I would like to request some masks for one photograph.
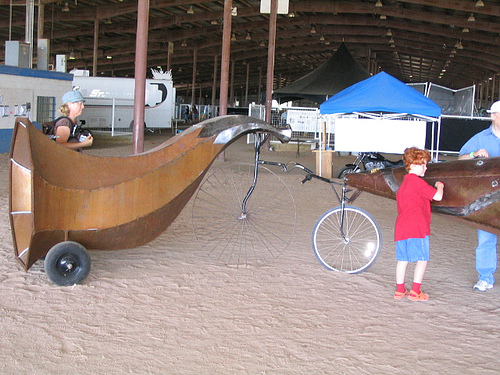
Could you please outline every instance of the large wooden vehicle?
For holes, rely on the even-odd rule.
[[[58,285],[70,285],[83,281],[90,269],[90,258],[86,249],[121,249],[139,246],[152,240],[169,226],[196,191],[217,155],[241,135],[255,131],[256,151],[254,172],[229,173],[231,183],[224,186],[224,174],[215,173],[207,179],[197,194],[194,204],[202,214],[195,220],[204,224],[209,220],[211,227],[205,232],[212,243],[207,248],[220,259],[238,249],[246,253],[260,247],[266,252],[275,252],[274,242],[291,243],[288,234],[274,228],[282,217],[289,219],[295,216],[294,204],[282,205],[281,198],[271,211],[283,206],[288,207],[290,212],[270,216],[264,222],[260,210],[253,208],[251,216],[245,205],[256,184],[259,165],[279,165],[284,171],[291,170],[284,164],[259,160],[259,150],[262,131],[286,142],[292,133],[290,129],[278,130],[257,119],[245,116],[224,116],[203,122],[190,128],[149,152],[129,157],[96,157],[71,151],[48,139],[26,119],[16,121],[10,159],[10,217],[16,258],[26,271],[39,259],[45,256],[44,266],[49,278]],[[374,219],[364,210],[349,205],[361,190],[393,199],[406,173],[404,167],[348,174],[342,182],[319,177],[300,164],[295,164],[307,173],[304,182],[314,177],[334,185],[342,186],[342,194],[336,194],[340,205],[326,212],[318,221],[313,231],[313,248],[317,257],[326,268],[351,273],[362,272],[373,264],[381,249],[382,240],[380,230]],[[429,164],[425,178],[432,186],[438,180],[445,183],[444,200],[432,204],[433,211],[463,220],[481,229],[500,234],[500,157]],[[234,185],[234,176],[253,179],[247,192],[248,185]],[[279,185],[265,190],[268,196],[271,191],[283,192],[287,188]],[[222,244],[223,239],[234,245]],[[236,193],[232,200],[229,191]],[[195,233],[205,231],[197,227]],[[257,246],[252,240],[263,242]],[[261,182],[272,183],[269,178]],[[356,188],[353,192],[347,185]]]
[[[443,214],[466,221],[473,226],[493,233],[500,234],[500,157],[480,159],[460,160],[438,163],[430,163],[424,178],[433,187],[436,181],[442,181],[445,185],[443,200],[432,202],[431,207],[433,212]],[[360,190],[374,194],[394,199],[397,191],[404,178],[406,171],[404,167],[378,170],[371,173],[353,173],[345,176],[347,184]]]
[[[72,285],[81,281],[87,276],[90,269],[90,260],[86,249],[120,249],[137,247],[154,239],[170,225],[195,192],[208,169],[219,153],[237,138],[250,132],[268,132],[282,141],[288,141],[291,134],[291,129],[279,130],[256,118],[245,116],[223,116],[202,122],[177,135],[156,148],[142,154],[126,157],[98,157],[72,151],[51,141],[27,119],[16,120],[10,155],[10,220],[14,245],[15,257],[26,271],[39,259],[45,257],[45,269],[50,279],[58,285]]]

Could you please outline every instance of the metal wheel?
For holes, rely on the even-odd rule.
[[[45,272],[50,280],[57,285],[62,286],[68,286],[77,284],[84,280],[89,274],[91,266],[91,259],[86,249],[81,244],[70,241],[66,241],[57,244],[50,249],[45,258],[44,263]]]
[[[341,222],[342,211],[341,207],[337,207],[327,212],[318,220],[313,231],[312,241],[314,253],[323,266],[329,269],[349,273],[358,273],[364,271],[374,263],[380,252],[382,247],[382,238],[380,228],[373,218],[365,211],[359,208],[350,206],[345,206],[343,228],[344,236],[342,235],[340,222]]]
[[[233,164],[216,170],[207,177],[200,187],[194,199],[192,219],[194,234],[201,247],[213,258],[228,265],[241,266],[263,264],[280,255],[293,240],[295,230],[296,214],[295,203],[289,190],[281,178],[267,168],[260,165],[257,184],[246,204],[246,212],[242,212],[243,201],[253,181],[254,175],[254,166],[250,164]]]

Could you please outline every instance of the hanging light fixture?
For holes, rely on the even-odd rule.
[[[186,40],[184,40],[181,45],[183,47],[187,47],[187,43]]]
[[[461,40],[459,41],[458,42],[456,46],[457,49],[463,49],[462,42],[461,44]]]
[[[63,12],[69,12],[70,10],[70,9],[67,2],[65,2],[65,4],[63,8],[62,9]]]
[[[232,33],[231,40],[232,41],[236,41],[237,40],[236,37],[235,33]]]
[[[193,14],[195,13],[193,8],[194,7],[190,6],[186,13],[189,14]]]
[[[386,32],[386,36],[393,36],[391,29],[388,29],[387,34]]]
[[[320,41],[324,41],[325,39],[323,35],[321,35],[319,39]]]
[[[262,40],[260,44],[261,47],[265,47],[265,42]]]
[[[477,7],[484,7],[484,2],[482,0],[478,0],[475,5]]]
[[[107,24],[112,24],[112,22],[110,18],[107,18],[104,23]]]
[[[218,21],[216,20],[212,20],[211,23],[211,25],[218,25]]]
[[[470,14],[467,20],[469,22],[475,22],[475,18],[473,13],[470,13]]]
[[[468,33],[470,30],[466,27],[462,29],[463,34],[464,33]]]
[[[74,51],[72,50],[69,55],[69,60],[72,60],[76,59]]]
[[[247,40],[251,40],[252,39],[250,34],[248,31],[247,34],[245,38]]]
[[[395,42],[393,38],[394,37],[391,37],[388,43],[390,44],[394,44]]]
[[[293,12],[291,12],[287,15],[291,18],[295,17],[295,15],[296,17],[295,12],[291,11]]]
[[[316,33],[316,29],[315,29],[314,25],[313,25],[310,31],[310,33],[315,34]]]
[[[383,7],[383,5],[381,1],[382,0],[377,0],[376,4],[375,2],[375,7],[379,8],[377,7]]]
[[[386,15],[382,14],[380,16],[381,21],[382,20],[386,20],[387,19]]]

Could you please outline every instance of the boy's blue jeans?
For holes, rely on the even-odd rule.
[[[495,280],[493,275],[497,267],[497,235],[482,230],[478,230],[478,246],[476,249],[476,269],[479,274],[478,278],[487,282],[493,285]]]

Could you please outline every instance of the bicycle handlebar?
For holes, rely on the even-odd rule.
[[[287,172],[295,168],[298,168],[303,170],[307,173],[305,178],[301,182],[302,184],[306,182],[312,180],[310,179],[315,178],[327,183],[334,184],[343,185],[343,184],[324,177],[320,176],[316,174],[311,170],[301,164],[293,162],[292,161],[293,165],[290,169],[287,165],[287,169],[284,171]]]
[[[303,165],[295,162],[291,162],[286,164],[279,162],[275,162],[259,160],[256,163],[261,164],[279,166],[282,168],[283,172],[287,173],[296,168],[301,169],[306,172],[306,176],[304,178],[301,182],[301,185],[308,181],[310,181],[314,178],[319,180],[330,184],[340,204],[344,204],[346,202],[352,202],[362,192],[359,191],[350,198],[346,198],[346,193],[353,191],[346,187],[346,181],[340,182],[320,176],[314,173],[314,172]],[[339,195],[334,185],[342,186],[342,193]]]
[[[303,181],[302,183],[309,181],[313,178],[315,178],[321,181],[326,182],[332,184],[343,185],[343,184],[332,180],[315,174],[313,173],[308,173],[306,177]]]
[[[340,185],[344,185],[346,183],[341,183],[318,175],[314,173],[314,172],[303,165],[299,163],[294,162],[290,162],[286,164],[279,162],[275,162],[259,160],[258,162],[259,164],[270,165],[278,166],[282,168],[283,172],[287,173],[291,171],[296,168],[300,169],[306,172],[306,177],[302,180],[302,184],[314,178],[327,183],[332,184]]]

